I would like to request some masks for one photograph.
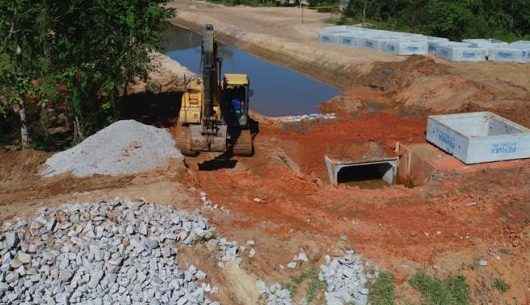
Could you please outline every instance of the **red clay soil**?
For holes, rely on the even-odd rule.
[[[387,113],[362,114],[354,119],[317,124],[298,129],[265,124],[256,140],[257,153],[253,158],[239,159],[236,168],[213,171],[191,170],[187,179],[188,183],[206,192],[214,202],[231,210],[238,219],[228,225],[219,222],[220,228],[232,233],[239,228],[260,227],[267,233],[287,240],[294,231],[309,234],[321,243],[331,248],[341,236],[346,236],[352,246],[374,261],[387,266],[395,259],[408,260],[421,264],[431,264],[434,257],[445,252],[469,248],[479,241],[489,243],[494,247],[529,248],[522,236],[530,221],[530,188],[527,184],[530,177],[530,162],[523,161],[525,168],[519,162],[508,168],[491,166],[487,169],[466,173],[457,170],[446,173],[426,186],[412,189],[400,185],[374,190],[360,189],[354,186],[332,187],[328,185],[322,155],[337,148],[372,141],[391,151],[396,142],[415,143],[424,141],[425,117],[402,117]]]

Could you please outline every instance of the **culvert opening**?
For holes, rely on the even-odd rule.
[[[397,175],[397,158],[373,161],[369,162],[339,161],[326,157],[325,159],[331,183],[335,185],[342,184],[349,184],[356,185],[363,188],[376,188],[395,184]]]
[[[388,184],[393,184],[393,165],[386,163],[382,163],[359,165],[355,165],[344,167],[337,172],[337,177],[338,183],[351,183],[367,181],[382,181]]]

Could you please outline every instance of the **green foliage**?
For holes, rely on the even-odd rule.
[[[169,0],[126,0],[117,1],[93,0],[88,2],[83,0],[70,0],[68,1],[50,1],[48,8],[54,21],[53,28],[54,35],[53,52],[60,83],[65,84],[69,93],[67,97],[73,116],[81,120],[81,128],[88,133],[93,132],[97,127],[110,121],[114,103],[124,91],[128,83],[136,77],[143,77],[150,69],[150,53],[158,49],[162,31],[168,18],[172,16],[172,11],[163,7]]]
[[[395,305],[395,288],[394,279],[392,274],[387,272],[381,272],[378,276],[374,283],[371,285],[369,295],[369,303],[373,305]]]
[[[39,84],[32,80],[44,78],[49,68],[49,61],[45,54],[48,41],[46,27],[46,20],[40,4],[30,0],[0,0],[0,33],[6,34],[0,38],[0,114],[5,115],[12,107],[22,105],[27,98],[38,96],[40,92]]]
[[[70,118],[75,124],[78,133],[87,135],[114,119],[116,100],[123,96],[129,82],[135,78],[144,78],[151,69],[150,54],[159,48],[162,31],[173,14],[172,10],[165,7],[169,0],[66,0],[62,1],[44,0],[0,0],[0,33],[7,33],[0,38],[0,113],[4,113],[16,104],[22,104],[28,100],[41,102],[51,99],[66,103]]]
[[[464,277],[462,276],[450,277],[444,280],[437,279],[429,276],[423,273],[418,273],[410,279],[410,285],[421,293],[425,305],[469,305],[469,288]]]
[[[305,296],[306,304],[311,304],[322,290],[325,288],[325,283],[319,279],[319,270],[313,267],[306,269],[301,275],[294,277],[292,277],[286,285],[286,287],[289,291],[292,296],[294,295],[299,287],[302,283],[307,282],[307,286]]]
[[[425,34],[446,37],[456,40],[467,38],[489,38],[493,37],[510,40],[521,39],[530,33],[530,1],[524,0],[509,1],[479,0],[458,1],[450,0],[425,0],[421,1],[405,0],[388,0],[380,1],[352,0],[345,14],[350,20],[373,23],[382,23],[387,28],[399,30],[404,29]]]
[[[496,289],[500,292],[503,293],[507,292],[510,288],[510,285],[506,283],[503,279],[499,278],[496,278],[493,283],[492,286],[492,287]]]

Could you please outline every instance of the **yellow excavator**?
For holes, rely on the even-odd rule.
[[[252,135],[250,127],[249,109],[250,83],[247,74],[226,74],[221,78],[221,70],[222,62],[218,55],[218,45],[215,39],[215,33],[212,25],[206,25],[202,33],[201,62],[202,77],[191,80],[182,98],[176,133],[177,146],[184,155],[195,156],[202,152],[217,152],[230,153],[236,155],[250,156],[254,153]]]

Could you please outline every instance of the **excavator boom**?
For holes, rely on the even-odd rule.
[[[251,155],[253,151],[252,138],[248,122],[249,84],[247,75],[241,74],[237,78],[235,74],[225,76],[221,83],[221,60],[218,56],[218,49],[213,26],[208,24],[204,29],[202,34],[201,57],[201,78],[192,80],[182,98],[178,125],[175,131],[177,146],[186,155],[193,156],[201,152],[230,152],[240,155]]]

